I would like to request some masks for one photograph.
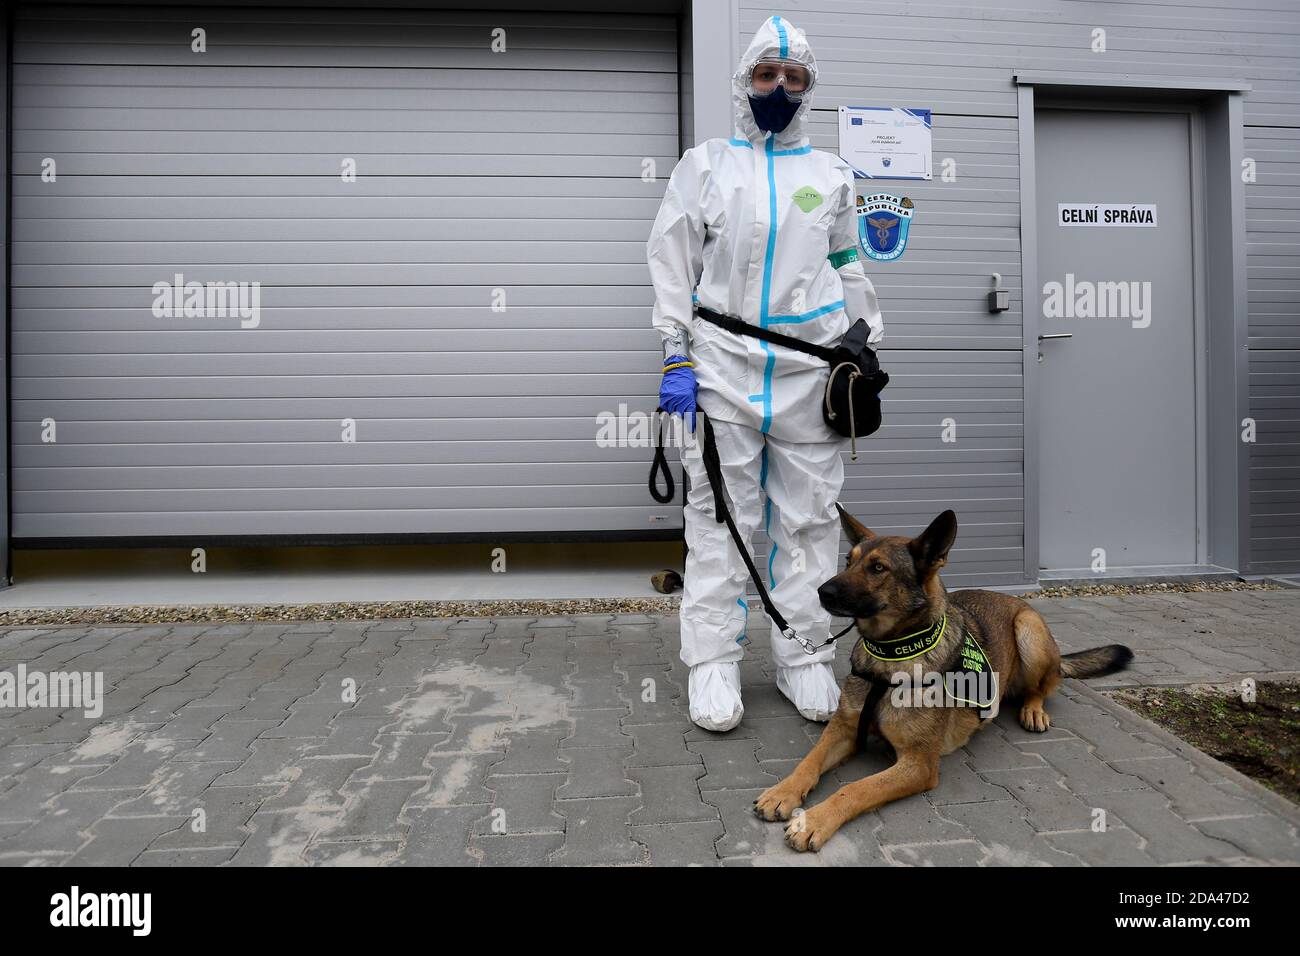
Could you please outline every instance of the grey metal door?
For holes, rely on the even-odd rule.
[[[676,20],[673,16],[442,9],[68,6],[40,4],[19,9],[14,37],[12,313],[13,534],[19,538],[131,536],[602,531],[680,527],[681,508],[656,506],[646,493],[649,447],[601,442],[599,415],[653,410],[659,365],[644,244],[679,149]],[[253,327],[230,315],[158,314],[153,286],[185,283],[260,282],[260,321]],[[191,30],[204,28],[207,52],[194,52]],[[660,175],[642,179],[649,159]]]
[[[1041,334],[1050,337],[1040,341],[1040,564],[1045,568],[1090,568],[1102,551],[1107,568],[1194,564],[1197,556],[1196,400],[1189,116],[1177,113],[1044,109],[1035,116]]]

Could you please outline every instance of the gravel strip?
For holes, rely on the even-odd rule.
[[[329,620],[358,620],[525,616],[538,617],[604,614],[634,614],[663,615],[677,613],[681,598],[667,596],[651,598],[599,599],[319,603],[291,605],[236,605],[122,606],[12,609],[0,611],[0,627],[67,625],[95,625],[181,623],[299,622]],[[1261,582],[1204,581],[1200,582],[1124,585],[1100,584],[1084,586],[1050,587],[1020,595],[1027,598],[1050,598],[1171,592],[1280,590],[1282,586]]]
[[[122,606],[14,609],[0,611],[0,627],[35,625],[86,625],[184,623],[297,622],[332,620],[354,620],[524,616],[537,617],[602,614],[671,614],[679,608],[679,597],[637,599],[495,600],[488,601],[368,602],[317,603],[293,605],[236,605]]]
[[[1029,598],[1044,597],[1048,598],[1136,594],[1208,592],[1218,591],[1283,590],[1283,586],[1267,582],[1252,582],[1220,580],[1209,581],[1163,582],[1140,584],[1111,584],[1101,583],[1085,585],[1046,587],[1034,592],[1026,592],[1019,596]]]

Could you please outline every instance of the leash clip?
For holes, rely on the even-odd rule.
[[[792,627],[787,626],[782,633],[786,638],[795,642],[801,647],[806,654],[811,655],[815,653],[819,646],[814,644],[806,638],[797,634]]]
[[[831,636],[825,641],[820,644],[814,644],[807,639],[797,634],[792,627],[788,626],[782,630],[783,636],[799,644],[806,654],[811,655],[822,647],[833,643],[856,626],[856,622],[852,621],[837,634]]]

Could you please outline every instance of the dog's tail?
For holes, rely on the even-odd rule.
[[[1061,656],[1060,672],[1063,677],[1074,678],[1105,676],[1123,670],[1133,659],[1133,652],[1126,646],[1118,644],[1111,644],[1075,653]]]

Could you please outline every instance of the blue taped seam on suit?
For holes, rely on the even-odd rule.
[[[769,324],[795,324],[804,322],[844,307],[844,299],[796,316],[769,316]]]
[[[765,144],[769,185],[769,234],[765,257],[761,301],[760,328],[768,328],[771,283],[778,224],[778,217],[773,154],[774,137],[769,136]],[[772,416],[772,378],[776,356],[768,342],[760,340],[767,357],[765,364],[763,382],[763,417],[760,431],[766,435],[770,428]]]

